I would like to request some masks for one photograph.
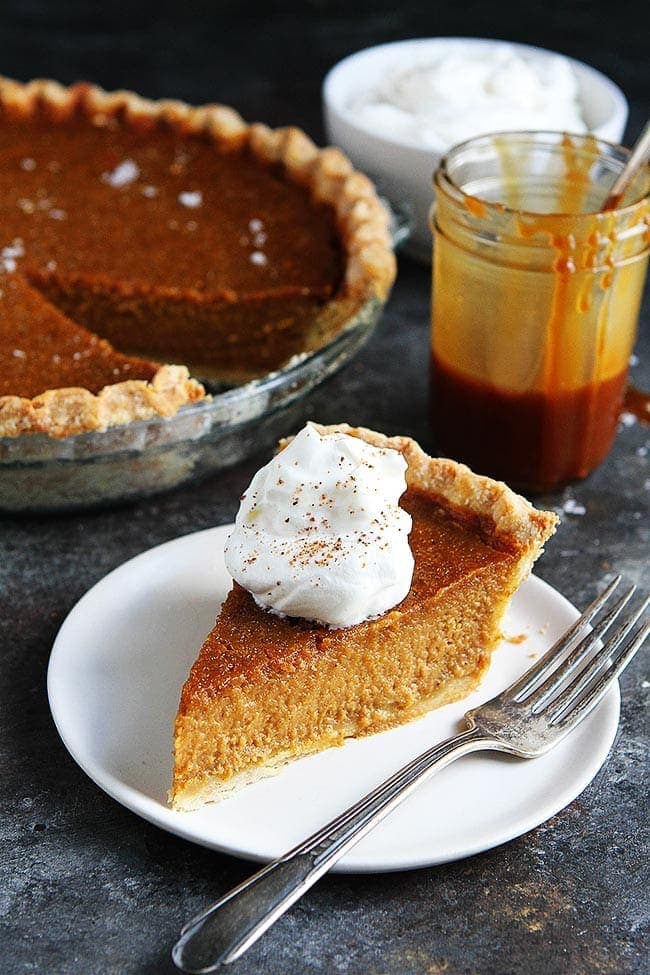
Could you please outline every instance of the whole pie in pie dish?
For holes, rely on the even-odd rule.
[[[129,92],[108,93],[85,83],[66,88],[52,81],[0,81],[0,437],[39,432],[61,437],[173,412],[206,395],[198,379],[248,380],[277,368],[295,355],[316,349],[328,342],[366,301],[385,301],[396,272],[386,214],[371,185],[336,148],[319,149],[297,128],[272,130],[261,124],[248,125],[231,109],[216,105],[194,108],[175,101],[151,102]]]
[[[553,513],[537,510],[505,485],[477,475],[451,460],[430,458],[409,437],[390,438],[362,428],[314,426],[323,433],[343,432],[378,447],[399,451],[407,461],[406,490],[400,504],[413,518],[409,541],[415,564],[409,593],[396,607],[377,618],[341,629],[330,629],[306,620],[283,618],[263,610],[246,590],[235,582],[182,690],[174,734],[175,762],[171,801],[178,810],[189,810],[278,771],[288,760],[343,743],[344,739],[374,733],[409,721],[430,710],[463,697],[475,689],[488,669],[492,652],[501,638],[500,623],[511,597],[528,573],[558,521]]]

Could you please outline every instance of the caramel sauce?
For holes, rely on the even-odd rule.
[[[473,216],[480,217],[484,217],[488,216],[488,208],[485,202],[475,197],[468,195],[467,194],[464,201],[467,209]]]
[[[585,476],[605,458],[614,439],[625,393],[629,349],[620,306],[634,307],[634,294],[626,278],[627,297],[623,300],[615,256],[617,244],[615,212],[604,214],[589,210],[593,165],[598,143],[592,136],[594,156],[565,135],[560,143],[565,172],[550,213],[531,213],[523,205],[516,166],[508,143],[495,139],[504,176],[504,199],[513,211],[514,236],[533,244],[546,240],[554,255],[551,270],[543,275],[552,286],[531,278],[528,294],[522,290],[520,277],[506,263],[492,271],[499,283],[477,297],[471,291],[479,287],[469,267],[454,268],[456,292],[467,284],[463,303],[438,296],[443,337],[437,342],[434,322],[431,379],[432,419],[439,449],[482,472],[531,490],[546,490],[571,479]],[[515,316],[539,316],[540,351],[525,380],[523,366],[514,381],[509,381],[506,351],[498,343],[516,342]],[[463,330],[465,345],[447,338],[454,331],[455,315],[483,319],[476,329],[476,345],[467,347],[469,331]],[[650,408],[647,395],[629,392],[626,409],[648,422]],[[488,216],[495,205],[467,196],[465,208],[475,217]],[[435,286],[446,289],[450,265],[441,265]],[[580,216],[579,239],[572,232],[572,215]],[[512,361],[521,362],[524,354],[512,347]],[[462,262],[462,256],[444,257],[447,261]],[[494,331],[485,327],[494,318]]]
[[[610,196],[603,207],[603,212],[616,210],[619,206],[622,201],[624,195],[624,191],[620,193],[614,194],[610,195]]]
[[[571,284],[578,268],[576,261],[576,241],[571,233],[557,234],[557,214],[542,214],[517,221],[517,230],[522,239],[546,234],[556,255],[553,266],[555,282],[551,310],[547,326],[542,385],[548,398],[553,399],[560,388],[560,363],[562,354],[560,340],[570,321],[578,315],[588,313],[593,303],[593,282],[589,281],[576,302],[572,294]],[[557,213],[584,215],[591,180],[590,171],[594,159],[576,151],[570,136],[564,133],[561,144],[565,167],[565,179],[556,204]],[[584,263],[595,269],[599,261],[598,248],[604,246],[605,252],[599,259],[608,270],[599,276],[598,286],[605,292],[613,285],[613,262],[611,254],[616,239],[612,219],[603,235],[599,214],[594,214],[593,227],[588,237],[590,245]],[[598,363],[604,339],[605,319],[601,313],[598,324],[596,359]],[[587,141],[596,146],[595,137],[589,137]]]
[[[547,490],[560,483],[585,476],[605,458],[611,446],[624,398],[627,371],[606,380],[594,382],[574,390],[555,389],[548,392],[510,392],[468,378],[433,357],[432,363],[432,414],[438,449],[466,463],[479,473],[491,475],[514,485],[536,491]]]
[[[561,213],[576,214],[585,212],[588,195],[591,184],[591,176],[590,172],[593,165],[593,158],[581,151],[577,150],[570,136],[565,133],[562,138],[562,152],[565,169],[565,176],[562,191],[559,195],[556,210]],[[586,147],[591,147],[597,154],[597,139],[593,136],[587,136],[582,145]]]
[[[650,424],[650,394],[629,385],[625,395],[623,408],[625,412],[632,414],[638,421],[644,424]]]

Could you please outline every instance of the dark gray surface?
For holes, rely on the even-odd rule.
[[[79,771],[59,741],[47,709],[45,677],[51,643],[67,612],[89,587],[122,561],[162,541],[232,519],[239,494],[264,455],[205,483],[131,507],[58,518],[0,519],[0,971],[6,975],[22,973],[172,973],[168,951],[183,920],[250,873],[251,865],[201,849],[148,825],[110,800]],[[647,803],[644,663],[639,659],[624,676],[622,729],[607,765],[577,801],[544,826],[496,850],[454,865],[390,875],[327,877],[231,971],[235,973],[379,975],[511,975],[546,973],[639,973],[647,971]],[[121,30],[115,11],[91,18],[91,5],[71,4],[63,25],[53,5],[21,2],[0,5],[2,71],[22,78],[45,73],[66,80],[82,77],[198,100],[221,97],[270,122],[299,121],[318,135],[318,81],[326,67],[349,50],[381,40],[430,32],[494,34],[565,49],[610,71],[634,95],[633,118],[640,121],[648,106],[640,30],[612,43],[582,3],[569,6],[565,22],[530,13],[531,22],[514,30],[470,5],[476,16],[468,23],[450,13],[426,20],[419,5],[377,3],[345,18],[340,5],[305,4],[302,25],[297,23],[299,4],[277,5],[276,16],[247,17],[250,42],[235,4],[223,4],[233,32],[225,36],[206,3],[200,20],[178,36],[166,7],[139,6],[129,30]],[[569,496],[586,506],[584,516],[566,514],[537,571],[579,606],[593,597],[597,581],[615,570],[647,585],[650,430],[636,424],[622,429],[608,462],[585,482],[539,500],[560,509]],[[426,270],[404,260],[390,308],[366,351],[311,400],[313,417],[325,422],[344,420],[417,437],[425,446],[432,444],[426,417],[429,277]],[[562,23],[585,26],[582,34],[562,31]]]

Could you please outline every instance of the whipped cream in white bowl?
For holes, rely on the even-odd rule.
[[[383,614],[403,600],[410,588],[415,562],[407,539],[412,526],[410,515],[398,505],[399,499],[406,489],[406,461],[397,450],[375,447],[353,436],[339,432],[322,434],[310,423],[255,476],[243,496],[233,531],[225,547],[225,563],[232,577],[253,595],[257,605],[280,615],[307,619],[335,628],[348,627]]]
[[[604,75],[585,64],[543,49],[520,44],[473,38],[429,38],[382,45],[358,52],[337,64],[326,76],[323,87],[324,113],[329,140],[343,149],[355,165],[376,180],[380,189],[398,209],[406,205],[412,210],[413,228],[406,250],[423,261],[431,260],[430,207],[433,199],[432,176],[443,154],[454,145],[476,135],[508,130],[557,130],[579,133],[588,131],[607,141],[620,142],[629,110],[622,91]]]

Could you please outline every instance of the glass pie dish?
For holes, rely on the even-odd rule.
[[[344,365],[369,338],[384,305],[374,297],[360,306],[329,343],[317,350],[294,357],[283,368],[234,388],[206,381],[213,398],[182,409],[172,419],[158,417],[59,440],[42,435],[0,439],[0,510],[18,512],[55,512],[132,500],[172,489],[184,483],[237,463],[252,453],[269,447],[308,415],[307,394]],[[405,230],[395,230],[394,239],[397,243]]]

